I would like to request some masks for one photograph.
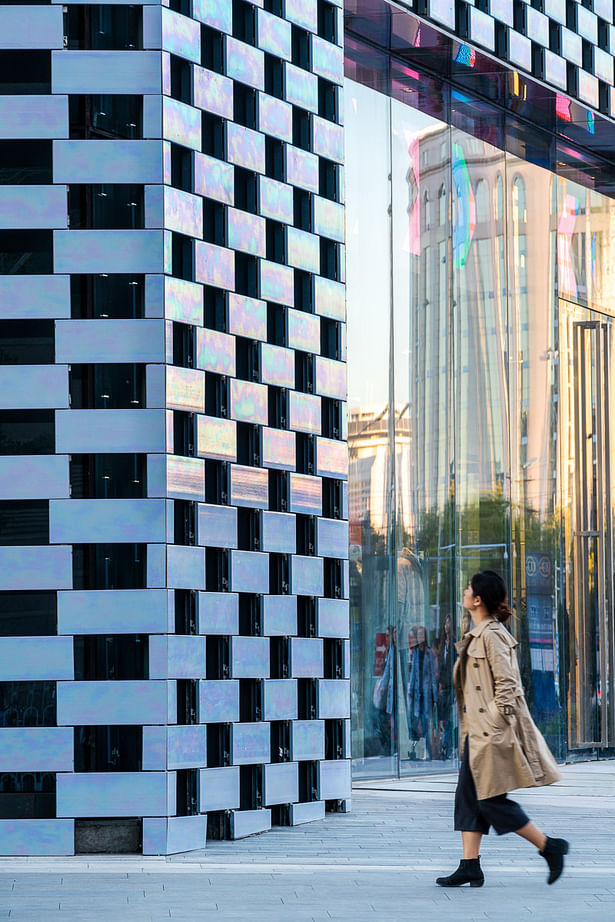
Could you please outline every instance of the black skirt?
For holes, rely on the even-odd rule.
[[[520,805],[503,794],[494,797],[478,800],[476,790],[469,763],[469,741],[466,737],[463,760],[460,769],[455,798],[454,825],[455,830],[488,834],[491,825],[498,835],[515,832],[531,821]]]

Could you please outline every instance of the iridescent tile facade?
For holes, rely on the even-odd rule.
[[[326,618],[326,601],[348,609],[344,541],[345,438],[330,420],[344,417],[346,394],[340,390],[343,334],[343,174],[340,161],[341,106],[332,115],[326,98],[341,99],[343,73],[341,11],[327,0],[286,0],[278,16],[257,0],[191,0],[191,14],[148,4],[102,6],[93,17],[110,51],[90,50],[80,6],[4,6],[2,24],[35,22],[40,64],[50,66],[50,84],[0,99],[0,158],[12,154],[5,142],[46,139],[39,174],[0,185],[0,224],[16,236],[0,264],[0,367],[8,410],[33,421],[28,457],[0,452],[1,501],[34,502],[39,531],[0,549],[0,607],[32,625],[32,637],[0,637],[0,695],[21,707],[18,691],[2,683],[29,682],[25,714],[0,731],[3,803],[25,764],[46,778],[27,819],[17,813],[0,826],[0,853],[58,854],[95,848],[99,816],[132,833],[136,850],[159,855],[206,846],[208,824],[229,838],[323,814],[331,785],[322,784],[326,739],[342,771],[350,765],[347,683],[331,664],[342,660],[348,631],[342,614]],[[14,350],[31,334],[41,359],[8,362],[5,321],[22,323]],[[297,717],[312,709],[321,681],[335,685],[324,710],[308,722]],[[253,803],[240,794],[240,769],[253,774]],[[11,28],[0,29],[0,69],[11,46]],[[350,809],[350,782],[334,796],[341,810]],[[35,632],[34,603],[43,607],[44,634]],[[314,516],[331,523],[317,533]],[[266,71],[282,77],[274,88]]]

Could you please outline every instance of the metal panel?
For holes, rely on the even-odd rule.
[[[49,506],[50,540],[51,544],[72,543],[135,542],[165,542],[165,501],[161,499],[145,499],[81,499],[51,500]]]
[[[194,105],[210,113],[232,120],[233,116],[233,80],[227,77],[198,66],[194,68]]]
[[[337,761],[319,761],[317,767],[317,773],[318,797],[323,800],[342,799],[351,796],[351,760],[339,760]]]
[[[291,267],[264,260],[260,260],[260,296],[265,300],[292,306],[294,302],[294,273]]]
[[[59,682],[57,688],[57,726],[92,725],[104,725],[111,724],[126,725],[167,724],[167,681],[146,680],[142,681],[91,681]]]
[[[288,310],[287,325],[288,344],[291,348],[295,348],[306,352],[317,353],[320,351],[320,319],[316,316],[302,311],[294,310]]]
[[[231,761],[233,765],[262,764],[270,761],[270,726],[268,722],[254,723],[236,723],[231,724]]]
[[[201,114],[200,110],[175,99],[163,95],[162,102],[162,129],[164,138],[178,143],[199,152],[201,144]]]
[[[206,844],[207,824],[207,816],[195,815],[193,816],[169,816],[167,822],[167,831],[166,854],[172,854],[205,848]]]
[[[280,387],[293,388],[295,383],[295,356],[293,350],[263,342],[261,346],[261,381],[265,384],[270,384]]]
[[[268,554],[251,551],[231,550],[229,555],[230,585],[232,591],[249,593],[266,594],[269,590],[269,559]]]
[[[196,193],[226,204],[234,204],[234,168],[232,164],[228,164],[208,155],[195,152],[194,159],[194,189]]]
[[[273,720],[293,720],[298,718],[297,683],[295,679],[266,679],[263,684],[263,719],[268,721]]]
[[[248,296],[230,293],[228,297],[228,308],[229,316],[228,325],[229,333],[259,340],[267,341],[267,306],[265,302]]]
[[[228,2],[222,3],[218,0],[194,0],[193,5],[193,15],[197,20],[223,32],[232,33],[232,4]]]
[[[205,472],[204,463],[201,459],[181,456],[169,455],[166,459],[166,493],[168,497],[173,498],[192,500],[205,500]]]
[[[267,470],[239,465],[232,465],[230,471],[230,504],[262,509],[267,508],[269,500],[269,476]]]
[[[255,424],[266,425],[268,421],[268,393],[267,386],[237,379],[232,379],[230,383],[230,416],[236,420]]]
[[[291,759],[299,761],[324,759],[325,753],[325,728],[323,720],[296,720],[291,725]]]
[[[340,520],[328,519],[321,518],[316,521],[316,552],[320,557],[343,558],[348,558],[348,523]]]
[[[234,123],[227,123],[227,160],[232,163],[258,173],[265,173],[265,136],[253,130]]]
[[[68,498],[70,494],[69,471],[69,456],[39,456],[0,456],[0,499],[33,499]]]
[[[164,452],[166,447],[165,430],[165,412],[161,410],[134,409],[136,410],[64,410],[56,412],[56,451],[68,453],[143,452]]]
[[[233,290],[234,288],[235,271],[234,252],[213,244],[197,241],[195,245],[195,272],[196,280],[212,286]]]
[[[321,402],[319,397],[294,391],[289,392],[289,425],[292,430],[316,435],[320,433],[322,425],[321,418]]]
[[[14,820],[0,820],[0,855],[39,856],[49,856],[72,855],[74,851],[74,819],[34,819]]]
[[[296,434],[292,431],[263,428],[262,433],[262,465],[267,468],[286,470],[296,470]]]
[[[197,541],[199,545],[223,548],[237,548],[237,509],[234,507],[200,503],[197,508]]]
[[[66,228],[68,223],[66,187],[49,185],[0,185],[0,229],[43,229]]]
[[[233,840],[254,835],[271,829],[271,810],[267,809],[257,809],[255,810],[248,810],[232,811],[230,816],[231,828],[231,837]]]
[[[36,139],[69,138],[68,96],[30,95],[9,95],[0,97],[0,139]]]
[[[168,678],[205,678],[205,640],[204,636],[176,635],[170,634],[168,638]]]
[[[264,52],[232,37],[226,37],[226,72],[229,77],[253,88],[263,90],[265,81],[264,68]]]
[[[262,175],[259,179],[259,213],[263,216],[288,224],[292,224],[294,219],[294,206],[293,187],[289,185]]]
[[[292,56],[292,40],[290,23],[262,9],[257,9],[258,21],[258,45],[262,50],[282,59],[291,60]]]
[[[199,682],[199,719],[201,723],[214,723],[218,722],[233,723],[239,720],[239,681],[227,680],[203,680]]]
[[[313,476],[290,473],[290,512],[318,515],[322,515],[322,482],[320,478]]]
[[[156,140],[57,140],[53,142],[53,177],[55,183],[114,183],[120,175],[124,183],[159,183],[163,181],[162,168],[162,143]]]
[[[288,762],[266,765],[264,769],[264,796],[263,801],[265,805],[291,803],[299,800],[298,767],[297,762]]]
[[[173,366],[166,366],[166,406],[170,409],[178,409],[190,412],[203,413],[205,408],[205,377],[204,372],[196,369]]]
[[[205,589],[205,549],[197,547],[174,546],[168,545],[167,550],[167,588]]]
[[[0,298],[3,319],[35,319],[70,317],[70,281],[68,276],[40,276],[0,276]]]
[[[46,547],[10,547],[0,547],[0,590],[40,590],[67,589],[72,587],[72,548],[68,546]]]
[[[65,408],[69,406],[68,391],[68,370],[66,366],[42,365],[0,365],[0,408],[6,409],[53,408]]]
[[[317,609],[317,632],[320,637],[349,638],[349,604],[347,600],[339,599],[331,599],[319,598],[316,603]]]
[[[324,574],[323,561],[322,557],[300,556],[291,556],[290,561],[290,590],[293,595],[320,596],[324,594]]]
[[[347,480],[349,459],[347,442],[343,441],[333,440],[317,437],[316,442],[316,473],[320,476],[327,476],[339,479]]]
[[[269,511],[263,511],[262,516],[262,549],[267,552],[295,554],[296,550],[296,516],[292,514]]]
[[[268,677],[270,673],[270,647],[268,637],[235,636],[231,638],[231,674],[233,679],[246,678],[259,678]]]
[[[101,362],[120,363],[124,362],[137,363],[164,363],[165,350],[164,339],[164,324],[162,320],[154,319],[124,319],[120,320],[106,319],[101,320],[89,319],[87,320],[57,320],[56,325],[56,361],[71,363],[92,363]]]
[[[251,255],[264,257],[266,253],[265,224],[265,219],[257,215],[252,214],[229,207],[226,211],[227,227],[226,232],[227,244],[229,248],[247,253]]]
[[[211,371],[224,375],[235,376],[235,352],[236,342],[233,336],[205,328],[197,329],[197,348],[196,363],[197,367],[207,371]]]
[[[297,633],[297,600],[295,596],[285,595],[267,595],[262,598],[263,612],[263,633],[269,636],[290,636]]]
[[[292,124],[292,105],[281,100],[260,92],[258,110],[258,126],[261,131],[276,138],[291,142],[293,133]]]
[[[322,719],[343,718],[350,718],[350,685],[349,681],[343,680],[334,680],[320,679],[318,682],[318,717]]]
[[[161,230],[84,230],[73,229],[54,231],[54,271],[58,273],[159,273],[164,271],[163,235]]]
[[[320,315],[344,322],[346,318],[345,305],[345,286],[339,282],[318,276],[314,278],[314,298],[315,312]]]
[[[0,772],[56,772],[73,770],[73,744],[74,734],[72,728],[50,727],[22,727],[16,728],[4,727],[1,734],[2,744],[0,748]]]
[[[166,813],[166,794],[167,776],[166,772],[138,772],[132,773],[114,772],[94,773],[58,774],[56,779],[57,791],[57,816],[88,817],[153,816]]]
[[[55,680],[74,679],[72,638],[58,637],[0,637],[0,681],[35,681],[47,679]]]
[[[197,454],[210,458],[228,461],[235,461],[237,456],[236,441],[236,421],[212,417],[200,416],[197,419]]]
[[[52,93],[72,93],[78,88],[80,93],[154,94],[160,94],[162,90],[161,79],[161,53],[157,51],[93,51],[64,50],[52,52]]]
[[[173,726],[168,728],[168,757],[167,768],[173,770],[205,766],[207,759],[206,726],[202,725],[192,726]]]
[[[237,634],[239,630],[238,594],[227,592],[198,592],[198,612],[199,632],[206,635],[211,634],[217,634],[228,635]]]
[[[113,590],[59,591],[57,602],[58,634],[147,633],[166,633],[168,626],[167,608],[168,602],[166,590],[158,589],[143,590]]]

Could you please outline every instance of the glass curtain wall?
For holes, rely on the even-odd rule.
[[[348,341],[353,740],[354,775],[361,777],[450,769],[457,759],[457,721],[451,682],[456,642],[469,626],[460,601],[469,577],[478,569],[497,568],[509,583],[523,680],[534,717],[558,758],[604,753],[613,745],[613,637],[605,615],[612,593],[611,538],[615,488],[609,476],[611,461],[609,374],[615,294],[612,278],[615,202],[581,185],[563,161],[541,165],[523,157],[525,147],[497,112],[489,112],[409,69],[397,100],[348,79],[345,90]]]

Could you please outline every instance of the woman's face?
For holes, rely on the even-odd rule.
[[[421,644],[426,642],[426,634],[425,629],[424,627],[420,627],[418,628],[417,629],[417,640],[418,644]]]
[[[474,606],[474,602],[475,596],[470,582],[465,590],[464,592],[463,601],[463,607],[469,612],[471,612]]]
[[[445,616],[444,629],[446,634],[449,634],[451,629],[451,618],[450,614],[447,613],[446,618]]]

